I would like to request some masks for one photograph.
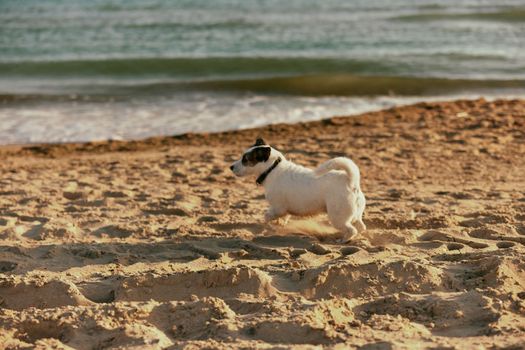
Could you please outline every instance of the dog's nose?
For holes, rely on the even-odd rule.
[[[230,167],[230,170],[234,171],[232,170],[234,170],[234,166],[232,164]]]

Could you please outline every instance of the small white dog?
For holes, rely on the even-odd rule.
[[[289,215],[302,216],[309,216],[326,212],[332,225],[343,233],[342,242],[346,242],[358,233],[364,231],[366,227],[362,219],[365,207],[365,197],[360,188],[360,174],[359,169],[353,161],[344,157],[338,157],[321,164],[317,169],[313,170],[303,167],[285,159],[284,155],[268,145],[261,139],[257,139],[256,143],[245,151],[241,159],[233,163],[230,168],[237,176],[258,175],[256,182],[264,187],[266,198],[271,206],[265,214],[265,221],[269,222],[281,218],[288,219]]]

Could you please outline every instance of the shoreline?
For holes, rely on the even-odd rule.
[[[18,151],[41,156],[50,153],[57,149],[62,149],[66,153],[113,152],[129,152],[141,150],[148,150],[160,146],[169,146],[182,145],[187,141],[192,144],[191,139],[202,137],[213,141],[222,140],[226,136],[239,136],[244,138],[248,135],[252,136],[266,133],[291,131],[295,126],[303,128],[329,125],[333,119],[344,125],[353,124],[349,121],[340,122],[341,119],[360,119],[357,124],[364,122],[372,123],[376,117],[381,117],[381,122],[391,122],[393,114],[406,109],[410,114],[414,108],[440,108],[444,106],[452,108],[452,112],[461,113],[463,109],[479,103],[498,104],[506,103],[513,104],[525,103],[525,99],[517,98],[504,98],[486,99],[482,97],[474,99],[457,99],[429,102],[425,101],[404,105],[391,107],[374,111],[348,115],[339,115],[329,116],[318,120],[288,123],[278,123],[241,129],[211,132],[191,132],[179,134],[162,136],[153,136],[137,139],[111,140],[113,139],[79,142],[41,142],[0,145],[0,155],[6,153],[16,155]],[[411,119],[416,122],[416,117]]]
[[[190,132],[199,133],[215,133],[225,131],[250,129],[280,123],[294,124],[299,122],[318,121],[334,115],[345,116],[352,116],[425,102],[446,102],[450,100],[473,100],[481,98],[474,95],[440,96],[428,96],[423,98],[386,96],[371,98],[307,97],[243,95],[191,94],[187,96],[157,97],[151,100],[147,98],[132,98],[127,102],[123,101],[102,103],[75,101],[15,105],[0,107],[0,144],[9,145],[80,142],[97,142],[105,140],[140,140],[150,137],[180,135]],[[501,99],[518,99],[524,96],[508,96],[486,95],[485,100],[490,101]]]
[[[317,121],[217,133],[156,137],[136,141],[0,146],[0,323],[0,343],[13,348],[50,347],[87,349],[92,347],[235,348],[306,348],[314,345],[360,347],[424,348],[509,347],[522,345],[525,328],[525,164],[525,100],[426,102],[348,117],[336,116]],[[367,205],[365,220],[368,230],[347,245],[337,244],[338,235],[323,215],[306,219],[293,218],[285,227],[262,224],[265,205],[263,190],[250,179],[233,177],[227,166],[260,136],[296,163],[312,168],[334,156],[350,156],[360,168]]]

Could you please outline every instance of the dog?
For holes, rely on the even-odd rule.
[[[247,149],[239,160],[235,161],[230,167],[234,174],[241,177],[253,175],[257,176],[256,183],[263,186],[265,190],[265,196],[270,205],[265,215],[266,223],[283,218],[286,223],[290,216],[310,216],[326,212],[332,225],[342,233],[341,243],[347,242],[357,234],[366,230],[363,218],[366,202],[365,197],[360,187],[360,170],[350,158],[338,157],[327,161],[319,166],[314,170],[303,167],[287,160],[283,154],[270,146],[263,139],[258,138],[253,146]]]

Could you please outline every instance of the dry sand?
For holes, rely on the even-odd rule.
[[[335,348],[391,349],[417,348],[464,349],[525,347],[525,101],[477,101],[420,104],[352,117],[338,117],[312,123],[271,126],[259,129],[210,135],[192,135],[151,139],[143,141],[0,148],[0,344],[9,349],[41,348],[94,349],[117,348],[314,348],[317,344]],[[334,156],[348,155],[360,166],[368,204],[364,220],[370,230],[345,246],[336,243],[338,236],[323,217],[291,221],[285,228],[261,223],[266,205],[261,188],[251,179],[234,178],[227,166],[258,136],[263,136],[292,160],[312,167]]]

